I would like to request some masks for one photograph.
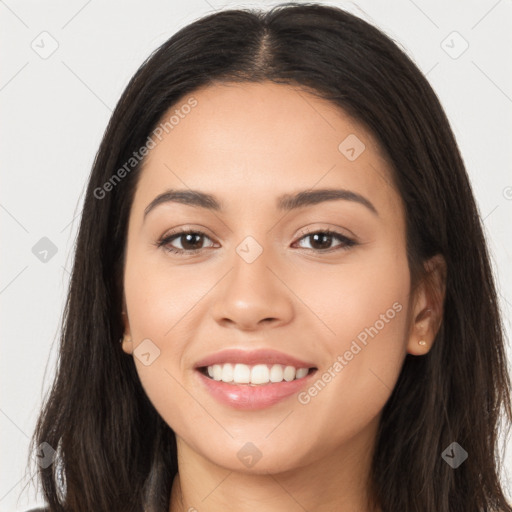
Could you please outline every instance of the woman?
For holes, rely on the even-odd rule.
[[[495,289],[480,220],[458,147],[436,95],[415,65],[389,38],[363,20],[336,8],[313,4],[286,4],[265,12],[230,10],[210,15],[178,31],[140,67],[118,103],[103,139],[88,183],[62,334],[58,372],[34,433],[33,447],[46,443],[56,451],[49,464],[38,469],[50,511],[251,511],[512,511],[499,481],[497,430],[501,411],[511,421],[510,385]]]

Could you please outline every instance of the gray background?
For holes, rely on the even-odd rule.
[[[224,7],[270,6],[280,2],[231,2],[212,0],[176,1],[102,1],[94,0],[38,1],[0,0],[0,46],[1,50],[0,103],[2,120],[0,127],[1,155],[0,223],[2,236],[0,278],[1,330],[0,475],[0,511],[24,510],[43,501],[34,491],[33,474],[26,469],[28,443],[42,399],[54,373],[59,330],[85,184],[102,135],[112,111],[130,77],[147,56],[178,29],[205,14]],[[428,78],[444,106],[460,146],[473,185],[491,251],[507,333],[510,333],[511,279],[511,249],[510,224],[512,205],[511,146],[512,114],[512,0],[453,1],[397,0],[386,2],[373,1],[323,2],[344,7],[381,28],[404,48]],[[503,462],[508,474],[503,476],[506,487],[512,495],[512,451],[510,447]]]

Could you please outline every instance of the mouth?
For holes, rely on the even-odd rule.
[[[299,359],[291,355],[271,349],[243,350],[239,348],[232,348],[215,353],[205,357],[195,364],[194,369],[202,389],[221,404],[228,407],[241,410],[260,410],[274,405],[291,397],[310,384],[319,367],[312,362]]]
[[[225,363],[199,367],[196,369],[208,379],[233,385],[264,386],[286,382],[301,380],[317,371],[317,367],[297,367],[289,365],[277,364],[259,364],[251,365],[240,363]]]
[[[219,369],[215,369],[216,365],[211,365],[210,370],[214,376],[209,376],[208,367],[200,367],[195,370],[203,390],[221,404],[230,408],[247,411],[255,411],[265,409],[291,398],[312,384],[314,376],[317,372],[317,367],[305,368],[306,374],[301,376],[304,372],[299,373],[292,377],[292,370],[282,370],[283,378],[278,382],[271,382],[270,374],[275,365],[270,368],[266,365],[256,365],[251,368],[249,382],[235,382],[241,380],[248,381],[247,377],[242,379],[234,378],[227,382],[215,379],[215,374],[219,378]],[[261,383],[257,384],[252,382],[252,371],[256,372],[256,380]],[[270,376],[266,382],[266,372],[257,366],[265,366]],[[274,379],[280,377],[275,369],[272,373]],[[226,365],[219,365],[224,373]],[[238,365],[234,364],[233,373]],[[258,376],[259,372],[263,373],[263,377]],[[247,371],[242,368],[246,376]]]

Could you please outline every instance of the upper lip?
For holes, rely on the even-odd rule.
[[[226,349],[210,355],[202,359],[195,364],[195,368],[199,368],[209,366],[216,364],[233,363],[240,363],[248,365],[260,364],[281,364],[287,366],[293,366],[296,368],[311,368],[316,366],[313,363],[304,361],[284,353],[271,349],[248,350],[238,349]]]

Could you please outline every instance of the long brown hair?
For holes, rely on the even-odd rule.
[[[221,82],[273,82],[297,85],[341,107],[374,134],[393,165],[394,180],[406,206],[407,251],[413,284],[421,278],[422,263],[435,254],[442,254],[447,262],[446,292],[443,321],[432,349],[423,357],[407,356],[396,386],[383,411],[371,475],[374,502],[387,512],[512,511],[500,485],[499,421],[502,413],[511,424],[510,384],[497,297],[481,223],[460,152],[441,104],[424,76],[402,50],[376,27],[338,8],[312,3],[289,3],[265,10],[226,10],[201,18],[177,32],[145,61],[129,83],[113,113],[95,159],[84,202],[62,330],[57,373],[38,420],[30,449],[46,442],[57,451],[54,463],[37,471],[51,511],[168,511],[172,478],[178,472],[175,435],[153,407],[141,386],[132,358],[123,353],[118,342],[123,333],[122,312],[122,274],[128,218],[140,168],[140,161],[105,193],[104,185],[144,144],[165,112],[199,87]],[[454,441],[468,452],[468,459],[455,470],[440,455]]]

